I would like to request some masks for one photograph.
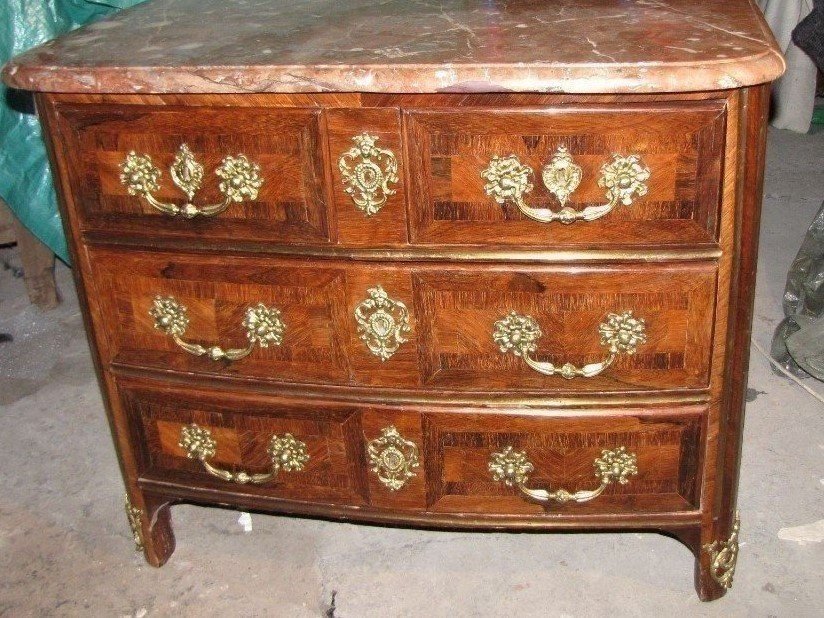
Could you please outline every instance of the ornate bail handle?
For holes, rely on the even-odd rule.
[[[259,165],[250,161],[245,155],[241,154],[236,157],[228,156],[223,159],[214,173],[223,180],[217,185],[225,198],[222,202],[198,207],[191,203],[202,184],[205,169],[195,158],[188,145],[184,143],[180,147],[170,168],[171,177],[174,183],[187,197],[188,201],[182,206],[157,200],[152,194],[160,189],[161,172],[153,163],[149,155],[141,154],[131,151],[120,166],[120,181],[127,189],[129,194],[143,197],[152,206],[159,211],[170,216],[181,216],[189,220],[198,216],[213,217],[226,210],[233,201],[238,203],[248,200],[255,200],[263,183]]]
[[[393,187],[399,180],[397,173],[398,165],[394,153],[389,149],[383,149],[375,146],[379,138],[365,132],[352,138],[355,145],[339,157],[338,165],[344,185],[344,190],[351,198],[356,207],[367,217],[377,214],[389,197],[397,192]]]
[[[276,308],[267,306],[262,303],[247,308],[242,325],[249,343],[246,348],[224,349],[219,346],[206,347],[186,341],[182,338],[189,324],[186,307],[182,305],[173,297],[156,296],[148,313],[154,320],[154,327],[172,338],[178,346],[187,352],[196,356],[207,356],[215,361],[225,359],[233,362],[249,355],[257,344],[266,349],[270,344],[281,345],[286,326],[282,320],[280,311]]]
[[[239,484],[263,484],[276,479],[282,469],[287,472],[293,472],[302,470],[309,457],[306,444],[287,433],[281,437],[273,435],[266,450],[271,462],[271,471],[267,473],[251,474],[243,471],[233,472],[215,467],[209,461],[216,453],[217,443],[212,436],[210,431],[195,424],[189,424],[181,429],[179,446],[185,450],[189,459],[195,459],[199,460],[208,473],[223,480]]]
[[[535,470],[524,451],[515,451],[512,446],[507,446],[503,451],[492,453],[488,467],[494,481],[503,483],[509,487],[517,487],[522,494],[534,500],[545,503],[553,501],[561,503],[572,502],[586,502],[599,496],[613,481],[623,485],[629,482],[628,477],[637,475],[637,456],[622,446],[612,450],[603,450],[600,457],[596,458],[594,462],[595,475],[600,481],[600,486],[593,490],[580,490],[572,493],[564,489],[549,491],[542,489],[533,489],[526,487],[530,474]]]
[[[578,221],[591,221],[604,216],[620,203],[626,206],[631,205],[636,197],[645,196],[648,190],[646,182],[650,177],[650,170],[642,162],[638,155],[633,154],[626,157],[615,154],[612,160],[602,166],[598,185],[606,190],[607,203],[600,205],[590,205],[579,211],[565,205],[568,198],[577,188],[582,178],[582,169],[574,161],[572,156],[564,146],[560,146],[542,171],[542,179],[548,191],[558,199],[562,210],[554,211],[548,208],[534,208],[525,203],[524,197],[533,190],[532,178],[533,170],[513,154],[506,157],[494,156],[486,169],[481,172],[481,177],[488,182],[483,189],[500,205],[512,200],[523,214],[536,221],[547,223],[555,221],[568,224]]]
[[[602,361],[578,367],[568,362],[559,367],[552,363],[536,361],[529,355],[537,350],[537,342],[543,335],[536,320],[528,315],[522,315],[513,311],[508,315],[495,322],[493,330],[493,339],[503,354],[510,353],[523,358],[529,367],[544,375],[554,375],[558,374],[567,379],[579,377],[587,378],[597,376],[612,364],[619,354],[634,355],[638,346],[646,342],[646,325],[643,319],[633,317],[632,311],[608,314],[604,322],[599,325],[600,343],[608,348],[608,357]]]

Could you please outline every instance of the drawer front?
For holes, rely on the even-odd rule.
[[[96,327],[108,340],[109,361],[154,369],[280,381],[495,392],[625,391],[708,387],[716,277],[715,263],[572,267],[475,265],[471,268],[442,264],[381,264],[126,252],[95,249],[90,251],[100,313]]]
[[[715,244],[724,140],[724,101],[710,101],[688,105],[572,106],[525,110],[509,109],[405,110],[410,189],[410,235],[414,243],[482,246],[599,247]]]
[[[121,399],[130,418],[134,444],[138,445],[141,477],[233,490],[242,486],[245,490],[292,500],[362,504],[369,498],[364,474],[352,474],[352,470],[364,470],[364,453],[360,438],[360,416],[354,409],[343,407],[316,408],[286,403],[268,398],[244,396],[228,392],[180,390],[158,385],[134,385],[125,380],[121,385]]]
[[[60,106],[57,113],[69,164],[73,194],[82,229],[147,238],[201,239],[204,243],[252,241],[325,244],[330,240],[328,207],[319,110],[266,108],[126,106],[87,105],[83,106]]]
[[[548,411],[528,416],[487,414],[427,416],[425,426],[428,461],[428,509],[437,512],[498,514],[540,513],[544,511],[553,514],[626,513],[694,510],[698,508],[700,487],[700,449],[703,427],[703,408],[686,407],[663,410],[622,410],[618,412],[583,410],[561,415]]]
[[[399,108],[390,108],[336,109],[325,110],[326,129],[331,162],[332,197],[334,202],[339,244],[361,247],[390,246],[407,246],[406,199],[405,180],[406,174]],[[363,155],[365,150],[373,147],[369,157]]]
[[[706,408],[698,406],[673,406],[666,409],[574,410],[533,409],[528,416],[516,409],[464,409],[347,405],[315,400],[310,402],[236,392],[170,387],[161,383],[123,379],[118,382],[139,456],[141,478],[233,491],[242,486],[244,492],[297,501],[351,505],[399,511],[478,516],[667,512],[697,510],[700,491],[700,452]]]
[[[102,316],[98,329],[108,340],[111,360],[135,366],[190,373],[250,377],[289,382],[346,383],[350,375],[344,334],[340,326],[346,324],[348,311],[345,299],[345,271],[338,267],[308,268],[297,262],[212,256],[201,257],[156,253],[113,252],[93,250],[93,269]],[[269,324],[268,337],[251,342],[250,335],[263,320]],[[208,351],[217,346],[229,356],[216,358]],[[204,350],[186,350],[187,343],[202,344]],[[251,350],[247,357],[235,358],[237,350]],[[163,318],[169,319],[167,330],[160,328]],[[249,312],[262,306],[265,312]]]
[[[484,388],[492,390],[579,391],[612,391],[708,387],[715,300],[716,270],[713,264],[668,266],[538,267],[501,267],[473,270],[424,270],[413,273],[420,335],[421,374],[426,385],[456,388]],[[613,355],[611,364],[594,375],[566,378],[568,364],[578,370],[600,370],[595,365],[609,361]],[[626,349],[615,339],[627,335]],[[634,322],[639,331],[637,339],[632,333]],[[611,347],[617,344],[617,354],[611,355]],[[554,375],[544,375],[552,368]]]
[[[410,245],[485,248],[602,248],[716,245],[725,123],[725,102],[713,100],[687,103],[574,105],[534,108],[404,108],[403,104],[381,108],[220,107],[167,105],[61,104],[55,108],[80,228],[94,238],[178,242],[205,248],[216,243],[258,250],[287,245],[405,248]]]

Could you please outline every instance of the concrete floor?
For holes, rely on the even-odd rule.
[[[372,527],[254,514],[251,533],[243,531],[235,511],[184,506],[173,507],[178,549],[165,568],[153,569],[134,551],[122,507],[123,489],[94,376],[68,269],[61,267],[57,275],[66,303],[46,315],[28,305],[21,282],[10,269],[0,270],[0,332],[12,333],[15,340],[0,347],[0,616],[335,616],[339,618],[422,616],[660,616],[672,611],[689,616],[823,616],[824,607],[824,404],[796,383],[773,373],[763,352],[781,315],[781,297],[787,268],[812,217],[824,197],[824,133],[803,136],[773,130],[770,139],[749,397],[739,505],[742,517],[741,550],[734,588],[723,600],[701,604],[692,589],[693,560],[683,545],[655,534],[570,534],[556,535],[451,533]],[[824,398],[824,385],[807,380],[803,383]],[[16,256],[7,249],[0,257],[15,264]],[[818,522],[817,528],[794,529]],[[335,612],[328,611],[335,593]]]

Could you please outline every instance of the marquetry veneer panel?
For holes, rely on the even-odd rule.
[[[208,107],[102,105],[76,106],[59,106],[57,117],[64,139],[63,148],[72,168],[71,180],[81,226],[85,230],[102,230],[149,239],[158,237],[206,242],[234,240],[322,244],[329,241],[329,232],[324,161],[320,134],[321,112],[315,109],[282,109],[254,107],[236,109]],[[218,186],[220,179],[214,173],[223,158],[243,154],[260,166],[263,181],[256,199],[231,204],[225,211],[214,217],[189,219],[168,216],[154,209],[144,198],[129,194],[120,179],[120,166],[130,151],[149,156],[161,172],[159,189],[153,193],[157,199],[182,205],[187,197],[173,184],[169,169],[179,148],[184,142],[203,166],[203,183],[192,202],[198,206],[224,200]]]
[[[174,390],[158,386],[131,386],[126,382],[123,391],[123,402],[133,422],[133,430],[140,438],[141,475],[226,489],[237,486],[209,475],[199,460],[189,458],[180,444],[182,428],[193,423],[209,431],[216,444],[215,453],[208,461],[216,467],[234,472],[243,471],[252,474],[270,472],[271,466],[266,449],[272,436],[289,434],[304,443],[309,457],[301,471],[279,472],[276,480],[261,486],[244,485],[248,490],[294,500],[361,503],[368,498],[364,474],[352,474],[351,470],[364,468],[363,450],[360,437],[360,417],[352,408],[328,407],[320,411],[310,407],[225,393]]]
[[[623,266],[560,268],[497,268],[466,270],[433,269],[416,272],[414,276],[420,334],[421,374],[426,385],[507,390],[624,390],[662,388],[699,388],[708,385],[711,347],[716,270],[712,264],[636,268]],[[556,376],[546,377],[529,368],[522,359],[511,353],[503,355],[491,341],[492,323],[512,311],[534,317],[542,332],[533,358],[560,366],[567,362],[580,366],[602,360],[607,355],[597,329],[608,313],[629,311],[646,322],[646,343],[639,346],[635,355],[621,355],[605,372],[592,378],[567,380]]]
[[[344,272],[339,268],[308,268],[292,261],[268,262],[264,260],[133,252],[113,253],[96,250],[95,270],[103,314],[101,328],[110,343],[112,359],[135,366],[145,366],[157,369],[228,376],[244,376],[296,382],[347,382],[350,374],[340,325],[346,323],[344,299]],[[243,325],[245,310],[260,303],[279,309],[285,326],[284,345],[257,346],[250,356],[237,361],[215,361],[206,356],[197,357],[183,351],[171,338],[155,328],[149,309],[157,295],[173,298],[186,307],[189,322],[184,339],[225,348],[244,348],[248,344]]]
[[[687,104],[631,105],[576,105],[530,109],[497,109],[405,110],[410,186],[411,240],[418,243],[494,246],[574,247],[707,244],[716,240],[725,120],[723,100]],[[630,206],[619,205],[601,219],[571,224],[534,222],[523,215],[512,202],[500,206],[484,192],[485,181],[480,174],[494,156],[517,155],[522,162],[532,168],[534,189],[524,200],[531,206],[560,210],[560,206],[541,183],[541,170],[559,146],[566,147],[582,170],[582,182],[566,204],[580,211],[585,205],[605,203],[604,189],[598,186],[601,166],[612,159],[613,154],[638,155],[651,172],[646,196],[637,197]]]
[[[581,410],[574,417],[534,414],[530,416],[484,414],[472,415],[426,415],[425,430],[427,438],[428,484],[427,502],[429,510],[458,513],[523,513],[578,514],[693,510],[698,506],[700,442],[703,421],[700,408],[673,409],[668,411],[621,410],[620,414]],[[594,489],[600,484],[594,473],[593,462],[606,450],[622,446],[637,456],[637,475],[629,476],[627,484],[611,483],[600,496],[588,502],[563,504],[553,501],[545,506],[526,499],[514,489],[492,481],[488,467],[490,453],[502,451],[507,445],[526,453],[534,468],[526,485],[553,491],[561,488],[571,491]]]

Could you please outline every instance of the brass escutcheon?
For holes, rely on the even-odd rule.
[[[381,431],[381,436],[368,442],[367,447],[372,471],[376,473],[380,481],[391,491],[396,491],[402,488],[409,479],[417,475],[412,471],[419,467],[419,452],[416,444],[402,437],[394,426],[388,426]]]
[[[382,361],[388,360],[399,348],[401,344],[408,341],[403,335],[411,330],[408,310],[403,302],[391,299],[381,286],[367,289],[369,296],[355,307],[354,314],[360,339],[363,340],[370,352]]]
[[[397,193],[393,187],[398,181],[398,163],[392,150],[379,148],[375,145],[379,138],[365,132],[351,138],[355,145],[339,157],[338,165],[344,185],[344,190],[352,199],[356,207],[368,217],[377,214],[387,201],[388,197]]]

